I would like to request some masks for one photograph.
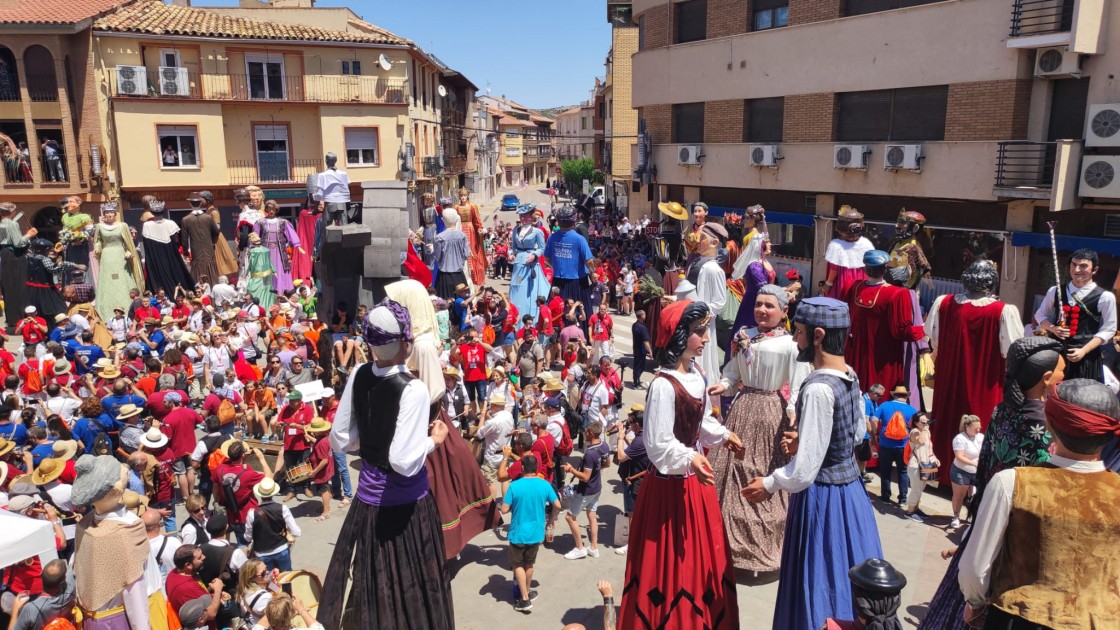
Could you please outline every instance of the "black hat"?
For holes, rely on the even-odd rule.
[[[871,558],[850,569],[849,578],[854,586],[869,591],[888,594],[900,593],[907,583],[906,577],[885,560],[877,558]]]
[[[53,244],[48,240],[41,238],[33,238],[30,243],[30,248],[33,250],[44,250],[53,247]]]
[[[228,526],[228,519],[224,512],[215,512],[210,518],[207,523],[206,526],[207,533],[212,537],[219,536],[225,532]]]
[[[557,211],[557,220],[563,223],[575,223],[577,220],[577,211],[576,207],[569,205],[563,205]]]

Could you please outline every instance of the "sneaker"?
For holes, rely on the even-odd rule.
[[[923,517],[916,512],[908,515],[909,519],[918,523],[924,523]]]
[[[865,484],[869,484],[872,480],[872,478],[870,474],[863,474],[862,477],[862,482]]]
[[[598,549],[588,549],[588,554],[590,557],[597,558],[601,555]]]
[[[534,590],[530,590],[529,594],[528,601],[532,602],[536,600],[539,594],[538,591]]]
[[[614,552],[618,555],[626,555],[628,550],[628,545],[624,545],[615,549]]]
[[[574,548],[566,554],[563,557],[568,560],[573,560],[586,558],[589,554],[587,548]]]
[[[527,600],[518,600],[514,605],[514,610],[518,612],[529,613],[532,609],[532,601],[525,599]]]
[[[953,518],[951,522],[950,527],[954,529],[960,528],[961,524],[959,518]]]

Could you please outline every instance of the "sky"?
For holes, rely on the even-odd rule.
[[[604,61],[610,47],[610,26],[606,18],[606,1],[599,0],[317,0],[317,7],[349,7],[363,19],[413,41],[471,80],[483,95],[489,85],[492,95],[506,97],[530,108],[539,109],[575,104],[588,99],[596,77],[604,74]],[[238,6],[237,0],[194,0],[193,6]]]

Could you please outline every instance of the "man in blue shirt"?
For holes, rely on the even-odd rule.
[[[892,465],[897,465],[899,479],[899,505],[905,505],[909,488],[909,480],[907,472],[907,463],[904,459],[903,454],[909,438],[909,427],[910,419],[918,410],[907,403],[910,393],[906,386],[900,384],[891,391],[892,400],[880,404],[874,414],[874,425],[878,439],[879,451],[879,471],[881,478],[881,490],[880,499],[884,502],[890,502]]]
[[[134,393],[130,393],[130,385],[127,379],[122,378],[115,381],[113,387],[113,394],[105,397],[101,400],[104,412],[114,419],[118,416],[120,407],[127,404],[132,404],[142,408],[146,402],[144,398]]]
[[[864,483],[869,483],[871,478],[866,472],[867,463],[871,457],[872,420],[874,419],[878,404],[885,392],[885,387],[880,384],[873,384],[863,396],[864,407],[867,430],[861,443],[856,446],[856,460]]]
[[[27,441],[27,427],[20,421],[12,419],[12,408],[6,405],[0,405],[0,437],[10,442],[14,443],[16,447],[24,447]]]
[[[520,460],[523,476],[510,484],[503,501],[502,513],[511,513],[508,540],[510,544],[510,557],[515,579],[519,589],[519,597],[514,606],[517,611],[527,613],[532,610],[532,601],[537,595],[536,591],[530,591],[536,557],[540,544],[544,541],[546,525],[546,507],[552,506],[552,518],[559,513],[561,506],[557,495],[551,484],[538,474],[538,460],[534,454],[524,454]]]
[[[93,332],[87,330],[81,334],[81,343],[74,349],[73,353],[78,375],[86,375],[98,359],[107,358],[102,348],[93,342]]]
[[[139,337],[143,345],[143,354],[153,356],[157,358],[161,357],[167,342],[166,334],[159,328],[160,322],[154,318],[147,318],[144,323],[146,327],[140,333]]]

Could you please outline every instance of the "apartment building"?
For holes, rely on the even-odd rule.
[[[123,5],[123,0],[89,0],[79,3],[46,3],[18,0],[0,4],[0,159],[3,163],[1,200],[17,204],[23,230],[35,226],[41,236],[54,240],[61,225],[61,197],[78,195],[89,209],[108,199],[109,182],[105,176],[101,122],[98,116],[98,85],[92,80],[91,29],[94,19]]]
[[[487,107],[488,114],[496,118],[500,145],[498,166],[502,172],[501,186],[532,185],[542,185],[556,176],[556,170],[559,164],[553,144],[555,135],[554,121],[504,97],[486,95],[479,98]]]
[[[580,106],[573,106],[565,109],[556,114],[555,120],[556,132],[556,142],[557,154],[560,160],[570,160],[585,157],[581,152],[581,140],[579,136],[580,116]]]
[[[921,211],[931,225],[933,284],[921,292],[924,306],[937,294],[957,290],[959,273],[971,258],[982,253],[1001,264],[1000,296],[1029,313],[1055,279],[1045,222],[1057,218],[1057,246],[1064,253],[1085,245],[1103,253],[1099,282],[1112,286],[1120,264],[1120,211],[1119,146],[1120,90],[1113,78],[1120,70],[1120,11],[1106,11],[1104,0],[698,0],[633,0],[639,43],[633,62],[633,101],[650,134],[651,186],[632,196],[632,203],[649,212],[659,200],[706,201],[719,215],[759,203],[766,206],[778,264],[813,270],[812,286],[822,278],[823,252],[832,235],[836,210],[845,203],[864,211],[874,236],[887,245],[900,208]]]
[[[606,58],[605,66],[606,70],[602,93],[605,109],[602,169],[609,198],[616,204],[626,209],[633,179],[631,156],[636,140],[638,128],[638,113],[632,106],[632,58],[638,47],[638,28],[633,19],[631,0],[607,0],[607,19],[611,26],[611,48]]]

